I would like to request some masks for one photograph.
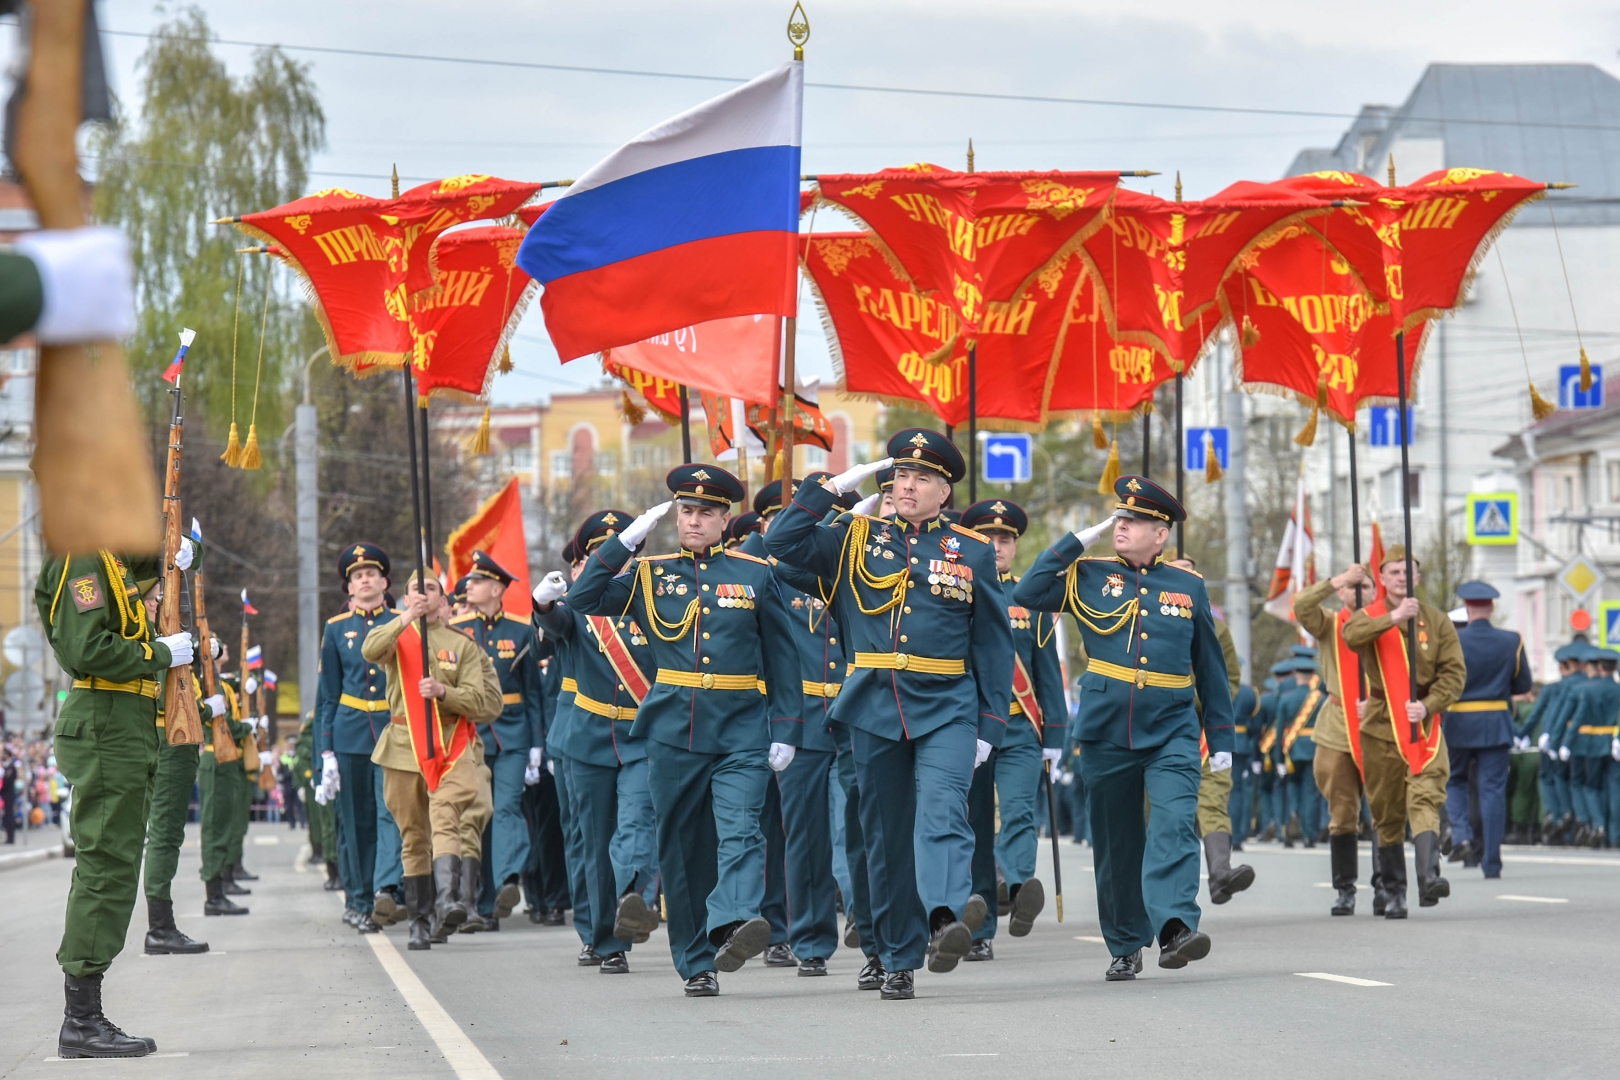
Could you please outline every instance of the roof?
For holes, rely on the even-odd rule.
[[[1593,64],[1431,64],[1400,107],[1366,106],[1334,148],[1302,149],[1288,169],[1288,176],[1330,168],[1361,172],[1383,179],[1385,162],[1395,149],[1398,172],[1402,161],[1397,144],[1428,140],[1443,140],[1443,167],[1489,168],[1539,180],[1571,182],[1576,189],[1550,194],[1559,225],[1620,225],[1620,80]],[[1533,203],[1517,219],[1523,224],[1548,224],[1547,208]]]

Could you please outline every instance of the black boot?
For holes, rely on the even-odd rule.
[[[259,880],[259,876],[246,870],[244,865],[239,860],[231,869],[231,877],[233,881],[254,881]]]
[[[1256,874],[1250,866],[1243,864],[1234,869],[1230,864],[1232,846],[1230,834],[1225,832],[1212,832],[1205,834],[1203,840],[1209,877],[1209,889],[1212,903],[1219,905],[1228,902],[1233,894],[1243,891],[1252,885]]]
[[[1386,898],[1383,890],[1384,884],[1382,861],[1379,852],[1379,848],[1376,831],[1373,836],[1372,864],[1369,885],[1373,893],[1373,913],[1375,917],[1384,917],[1386,913]]]
[[[481,859],[473,857],[463,856],[461,860],[461,877],[459,889],[459,897],[467,912],[466,920],[460,928],[460,933],[473,933],[496,928],[495,919],[485,919],[478,911]]]
[[[1427,831],[1414,836],[1413,842],[1414,846],[1419,901],[1421,907],[1431,907],[1450,895],[1449,883],[1440,873],[1440,858],[1438,838],[1435,832]]]
[[[247,907],[238,905],[224,894],[224,883],[222,877],[216,877],[205,882],[206,897],[204,912],[205,916],[228,915],[246,915],[250,912]]]
[[[195,941],[177,929],[174,922],[172,901],[149,898],[147,900],[149,915],[149,928],[144,941],[144,953],[151,955],[184,954],[198,954],[207,952],[209,947],[206,942]]]
[[[1330,913],[1335,916],[1350,916],[1354,914],[1358,868],[1358,842],[1355,833],[1329,835],[1332,886],[1337,890],[1336,898]]]
[[[1406,893],[1407,881],[1404,842],[1377,848],[1382,876],[1382,895],[1385,902],[1384,917],[1388,919],[1407,919]]]
[[[428,950],[431,946],[430,918],[434,903],[433,877],[427,875],[405,877],[403,882],[409,934],[408,950]]]
[[[467,910],[458,898],[461,856],[447,855],[434,859],[432,868],[437,893],[432,926],[432,938],[435,943],[443,943],[446,939],[445,935],[458,927],[466,920]]]
[[[517,875],[510,875],[499,889],[494,899],[494,915],[496,919],[504,918],[510,915],[520,902],[522,897]]]
[[[104,1016],[101,1005],[102,973],[84,977],[65,976],[65,1014],[58,1041],[58,1057],[66,1058],[142,1057],[155,1052],[155,1041],[128,1035]]]
[[[234,868],[227,864],[222,873],[221,878],[224,893],[229,896],[251,895],[251,890],[237,884],[233,878]]]
[[[326,891],[338,891],[342,889],[341,880],[336,862],[326,862],[325,867],[327,876],[322,888]]]

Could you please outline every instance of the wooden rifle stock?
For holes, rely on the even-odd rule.
[[[206,613],[204,575],[200,567],[193,577],[193,596],[195,617],[202,640],[201,647],[204,651],[203,677],[205,693],[211,696],[218,692],[217,675],[211,649],[212,637]],[[216,762],[226,764],[238,760],[241,756],[241,751],[231,736],[229,724],[229,709],[227,704],[226,715],[214,717],[213,732],[214,751]]]
[[[182,518],[179,487],[184,418],[181,393],[177,385],[172,391],[174,402],[165,472],[164,507],[163,594],[159,610],[158,627],[162,635],[182,633],[181,602],[185,576],[175,562],[182,541]],[[169,668],[164,677],[164,705],[166,738],[170,745],[195,745],[203,742],[204,734],[189,664]]]

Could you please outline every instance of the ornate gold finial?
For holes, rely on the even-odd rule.
[[[791,13],[787,27],[787,36],[794,46],[794,59],[800,61],[804,58],[804,46],[810,36],[810,25],[801,3],[797,0]]]
[[[1387,168],[1388,186],[1392,187],[1396,186],[1396,170],[1392,151],[1389,155]]]
[[[975,155],[972,138],[968,139],[968,145],[966,157],[966,171],[972,174],[975,170]]]
[[[391,178],[391,197],[397,199],[400,193],[399,182],[399,178],[397,164],[393,166]]]
[[[1178,169],[1176,173],[1175,190],[1175,200],[1179,205],[1183,200],[1182,180]]]

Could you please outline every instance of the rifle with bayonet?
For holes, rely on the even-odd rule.
[[[206,611],[204,574],[200,565],[193,575],[193,603],[195,618],[203,644],[203,678],[205,694],[211,696],[219,692],[216,665],[212,651],[212,636]],[[228,704],[225,713],[215,717],[212,724],[214,752],[217,763],[226,764],[239,760],[242,754],[231,734],[229,709]]]
[[[181,347],[173,368],[175,375],[170,393],[173,399],[164,482],[163,508],[164,512],[163,592],[158,613],[159,634],[169,635],[183,632],[181,602],[184,589],[184,573],[176,561],[183,541],[180,489],[180,476],[184,419],[183,396],[178,378],[179,365],[195,335],[194,331],[186,329],[180,333]],[[166,738],[170,745],[193,745],[202,743],[204,734],[189,664],[169,668],[164,677],[164,705]]]

